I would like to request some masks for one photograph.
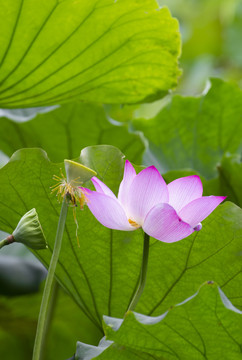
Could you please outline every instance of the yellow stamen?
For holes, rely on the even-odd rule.
[[[82,191],[82,194],[80,198],[79,199],[80,207],[82,211],[84,207],[84,206],[87,202],[88,201],[86,197],[83,193]]]
[[[65,197],[65,195],[69,195],[70,199],[71,204],[72,202],[73,208],[73,215],[76,226],[76,235],[78,247],[80,247],[80,245],[78,237],[78,224],[76,214],[76,207],[78,202],[80,205],[80,207],[82,210],[87,201],[86,197],[83,193],[78,186],[80,183],[80,181],[78,181],[78,178],[74,179],[69,182],[68,183],[66,179],[64,176],[61,171],[61,177],[54,175],[53,178],[58,183],[50,188],[52,188],[52,193],[57,191],[58,200]]]
[[[52,188],[52,193],[57,192],[58,199],[60,200],[60,197],[64,198],[63,197],[68,194],[70,196],[72,204],[76,207],[77,202],[80,202],[81,209],[82,209],[86,202],[85,197],[77,185],[79,184],[78,178],[75,179],[68,182],[64,176],[61,171],[62,178],[55,175],[54,174],[53,178],[58,183],[50,188]]]
[[[134,221],[132,219],[128,219],[129,222],[131,226],[136,227],[134,228],[138,228],[141,226]]]

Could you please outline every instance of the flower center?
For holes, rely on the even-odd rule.
[[[132,219],[128,219],[129,222],[131,226],[136,227],[134,228],[138,228],[141,226],[134,221]]]
[[[82,192],[76,184],[76,180],[72,180],[68,183],[64,176],[62,173],[62,177],[59,177],[55,175],[54,175],[53,179],[58,182],[57,183],[56,185],[52,186],[52,192],[57,192],[57,194],[58,198],[62,197],[63,199],[65,195],[69,194],[72,205],[77,206],[77,202],[81,203],[80,204],[80,207],[82,210],[87,201],[87,199],[83,192]]]

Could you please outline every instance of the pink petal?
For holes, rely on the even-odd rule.
[[[147,234],[161,241],[169,243],[175,242],[180,240],[190,235],[194,231],[192,227],[188,224],[182,221],[178,216],[175,210],[168,204],[159,204],[153,207],[149,212],[146,217],[144,222],[143,229]]]
[[[188,204],[179,212],[179,216],[180,216],[182,220],[190,224],[190,226],[194,228],[197,225],[209,215],[226,197],[220,196],[205,196],[194,200]]]
[[[91,180],[97,192],[105,194],[111,197],[116,199],[116,197],[112,191],[100,180],[96,177],[92,177],[92,179]]]
[[[167,186],[164,180],[157,169],[153,165],[141,171],[134,179],[130,187],[128,195],[128,199],[126,211],[129,216],[139,224],[142,225],[145,218],[150,209],[157,204],[161,203],[168,202],[168,191]]]
[[[125,208],[127,205],[129,189],[132,182],[136,175],[136,172],[134,168],[131,163],[127,160],[126,159],[124,170],[124,174],[123,179],[120,184],[118,196],[119,201],[120,201]]]
[[[117,199],[115,199],[105,194],[90,190],[85,188],[81,188],[81,189],[85,196],[87,201],[87,205],[92,213],[101,224],[111,229],[120,230],[131,231],[136,229],[130,225],[124,210]]]
[[[186,205],[195,199],[202,197],[203,189],[202,183],[199,176],[195,175],[191,175],[193,176],[189,176],[177,179],[168,184],[169,200],[169,204],[178,212]]]

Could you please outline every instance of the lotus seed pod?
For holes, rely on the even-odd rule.
[[[71,160],[64,160],[66,175],[67,179],[67,183],[71,184],[71,182],[73,186],[79,186],[81,185],[92,178],[92,177],[96,175],[95,171],[79,163],[75,162]]]
[[[47,248],[47,244],[46,241],[41,225],[39,221],[38,215],[35,208],[27,212],[20,220],[17,226],[12,235],[14,239],[15,243],[16,242],[22,243],[32,249],[38,250],[39,249],[43,249]]]

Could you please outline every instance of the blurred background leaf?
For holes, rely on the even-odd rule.
[[[242,23],[242,4],[240,0],[168,0],[159,0],[160,5],[167,5],[170,9],[173,15],[178,18],[182,37],[182,55],[180,61],[181,66],[183,70],[183,75],[179,83],[177,90],[178,93],[189,95],[199,94],[204,89],[206,82],[209,77],[218,77],[227,81],[229,80],[236,81],[242,87],[241,35]]]
[[[34,118],[37,114],[42,113],[50,112],[51,111],[58,107],[58,105],[55,106],[43,107],[28,108],[22,109],[0,109],[0,117],[5,117],[11,120],[13,120],[17,122],[25,122]]]
[[[187,168],[195,170],[208,179],[217,176],[217,166],[226,152],[241,153],[242,139],[242,91],[234,84],[228,83],[218,79],[211,79],[211,87],[207,93],[198,97],[184,97],[177,95],[172,97],[170,103],[162,108],[160,112],[152,119],[133,119],[132,123],[135,129],[143,132],[145,137],[149,143],[148,149],[144,157],[144,161],[147,165],[151,163],[155,164],[163,174],[169,170],[175,170]]]
[[[130,161],[134,161],[141,162],[143,153],[145,148],[141,135],[137,133],[131,133],[128,128],[128,124],[112,124],[107,118],[101,105],[78,103],[71,103],[73,104],[64,105],[47,113],[37,115],[33,120],[22,123],[17,123],[4,117],[0,122],[0,147],[9,157],[17,150],[21,148],[36,147],[40,147],[44,148],[51,160],[56,162],[61,161],[66,158],[71,159],[79,156],[82,148],[92,145],[103,144],[115,145],[123,152]]]
[[[42,295],[42,291],[36,294],[11,297],[0,296],[0,357],[3,359],[13,360],[18,359],[30,360],[32,356],[33,345],[41,299]],[[48,360],[52,360],[56,358],[61,359],[66,359],[75,352],[75,344],[77,340],[82,339],[91,344],[96,344],[102,335],[84,314],[80,312],[77,306],[69,296],[59,287],[58,299],[55,304],[53,316],[53,321],[48,336],[48,340],[44,359]]]

